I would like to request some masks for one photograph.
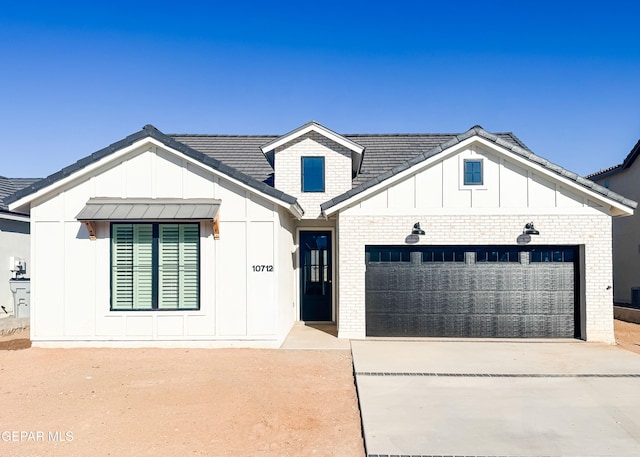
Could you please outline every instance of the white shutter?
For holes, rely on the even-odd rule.
[[[159,224],[159,290],[158,309],[197,309],[199,304],[199,232],[197,224]]]
[[[152,257],[153,235],[153,228],[151,224],[113,224],[112,229],[112,309],[152,309],[152,290],[153,270]]]
[[[112,227],[112,271],[111,275],[112,291],[112,309],[130,309],[133,301],[133,226],[130,224],[114,224]]]
[[[153,224],[112,224],[112,310],[150,310],[154,308],[154,253]],[[157,264],[157,291],[158,309],[199,309],[199,224],[158,224]]]
[[[177,309],[179,306],[178,300],[179,292],[179,274],[178,270],[179,262],[180,238],[179,224],[159,224],[159,239],[158,246],[159,252],[158,259],[159,263],[158,304],[158,309]]]
[[[180,308],[199,309],[199,228],[197,224],[185,224],[181,226],[181,245],[180,260],[182,267],[180,272],[181,276],[180,281],[181,285],[180,292]]]
[[[133,273],[133,309],[152,309],[153,305],[153,226],[150,224],[134,224],[134,240],[133,258],[134,262]]]

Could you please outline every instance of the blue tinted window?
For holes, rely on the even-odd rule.
[[[302,192],[324,192],[325,188],[324,165],[324,157],[302,157]]]
[[[480,160],[464,160],[464,185],[483,185],[482,161]]]

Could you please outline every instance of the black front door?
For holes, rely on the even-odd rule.
[[[332,321],[332,260],[331,231],[301,231],[299,243],[300,261],[300,288],[301,320],[306,321]]]

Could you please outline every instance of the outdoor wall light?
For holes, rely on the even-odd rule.
[[[425,231],[421,229],[420,224],[420,222],[416,222],[413,227],[412,234],[413,235],[425,235]]]
[[[530,222],[525,225],[523,232],[523,234],[528,235],[538,235],[540,234],[538,230],[535,229],[533,222]]]

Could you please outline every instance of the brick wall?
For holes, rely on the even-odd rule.
[[[297,198],[299,203],[305,211],[304,219],[317,219],[320,215],[320,204],[351,189],[352,185],[351,176],[351,151],[344,147],[315,132],[310,132],[276,149],[275,162],[275,188]],[[325,157],[325,192],[301,192],[301,160],[303,156]]]
[[[584,245],[584,303],[581,311],[582,337],[589,341],[614,343],[613,327],[612,288],[611,217],[604,214],[532,216],[528,215],[480,216],[468,215],[446,216],[357,216],[342,213],[338,218],[338,270],[340,285],[338,294],[339,312],[338,316],[339,336],[347,338],[365,338],[365,245],[378,244],[405,245],[414,223],[419,220],[427,235],[421,236],[418,244],[461,245],[479,245],[483,244],[516,245],[525,224],[532,219],[541,235],[532,237],[530,245]]]

